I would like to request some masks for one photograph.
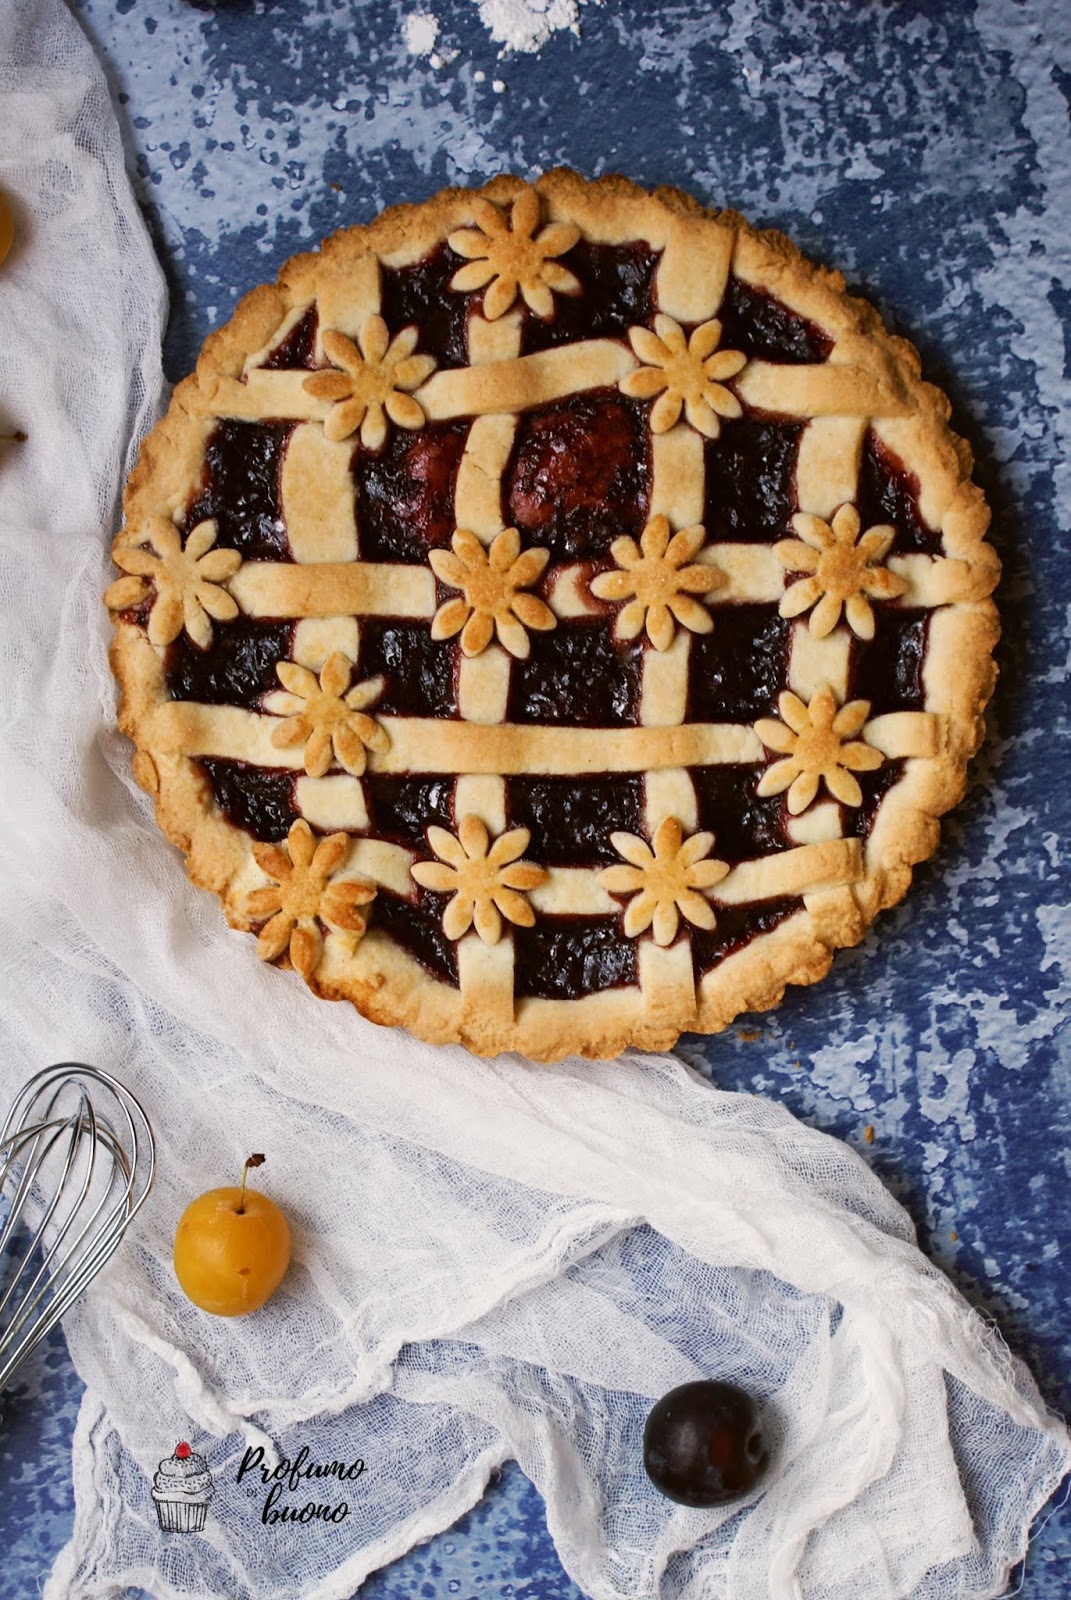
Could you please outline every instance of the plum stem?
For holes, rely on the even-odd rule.
[[[249,1169],[258,1167],[264,1163],[266,1157],[261,1153],[253,1153],[245,1162],[243,1166],[241,1188],[237,1210],[237,1214],[244,1214],[245,1210],[244,1199],[245,1201],[246,1186]]]

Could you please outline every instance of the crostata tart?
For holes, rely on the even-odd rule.
[[[825,974],[834,948],[856,943],[938,843],[938,816],[960,798],[994,678],[996,560],[967,448],[948,431],[946,398],[920,380],[917,353],[779,235],[752,231],[737,214],[706,212],[683,194],[555,171],[532,185],[504,176],[478,191],[451,190],[337,234],[245,298],[176,392],[129,482],[109,590],[122,729],[135,743],[134,771],[195,882],[219,895],[230,924],[253,933],[260,958],[295,970],[316,993],[428,1038],[544,1059],[671,1046],[682,1030],[712,1031]]]

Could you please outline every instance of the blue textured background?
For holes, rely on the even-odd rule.
[[[172,287],[168,374],[185,374],[205,333],[227,318],[238,296],[338,225],[367,220],[384,205],[511,169],[527,175],[562,161],[592,175],[618,169],[645,183],[667,182],[786,230],[812,258],[838,266],[922,352],[926,374],[947,389],[995,512],[994,541],[1003,557],[1001,679],[971,791],[906,901],[815,990],[791,992],[780,1011],[716,1040],[686,1042],[686,1054],[724,1086],[779,1096],[797,1115],[855,1144],[914,1215],[923,1244],[1030,1364],[1052,1404],[1071,1411],[1071,1227],[1067,1202],[1071,1141],[1068,680],[1071,579],[1065,554],[1071,520],[1067,468],[1071,222],[1071,9],[1043,0],[952,6],[759,0],[653,6],[630,0],[582,5],[579,36],[558,30],[537,54],[499,56],[472,2],[425,0],[406,6],[348,0],[204,0],[81,0],[75,9],[106,63],[128,144],[130,164]],[[0,1445],[0,1598],[32,1596],[71,1525],[69,1448],[80,1386],[57,1339],[5,1403]],[[546,1538],[541,1501],[514,1468],[463,1523],[364,1585],[364,1599],[577,1600]],[[1071,1515],[1053,1515],[1036,1537],[1021,1588],[1028,1600],[1062,1600],[1071,1590]],[[418,8],[436,14],[445,66],[414,58],[404,44],[403,19]]]

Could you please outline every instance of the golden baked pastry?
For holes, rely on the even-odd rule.
[[[351,1000],[369,1018],[486,1053],[517,1049],[536,1059],[671,1046],[681,1030],[713,1031],[827,972],[833,949],[856,942],[938,842],[938,816],[960,798],[994,678],[996,559],[966,446],[948,431],[946,398],[920,380],[917,353],[779,235],[755,233],[737,214],[706,212],[683,194],[555,171],[532,185],[504,176],[477,192],[453,190],[337,234],[245,298],[176,392],[129,482],[110,590],[122,730],[136,743],[135,772],[195,882],[219,895],[229,922],[256,935],[259,956],[294,968],[319,996]]]

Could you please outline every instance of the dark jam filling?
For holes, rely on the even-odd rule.
[[[433,824],[456,832],[452,802],[454,782],[452,777],[417,778],[367,775],[363,781],[370,817],[369,832],[375,837],[395,842],[425,857],[428,852],[426,828]]]
[[[638,774],[598,778],[512,778],[508,780],[509,825],[528,828],[532,838],[526,854],[544,866],[599,866],[620,860],[609,839],[612,832],[621,830],[636,834],[643,834],[643,779]]]
[[[783,797],[758,798],[755,791],[763,770],[761,766],[725,765],[693,770],[691,774],[697,795],[699,829],[713,831],[716,840],[711,855],[732,864],[785,850],[788,844],[785,829],[785,810]]]
[[[438,979],[456,988],[458,984],[457,944],[447,939],[442,929],[443,909],[449,897],[421,891],[418,903],[408,902],[381,888],[372,906],[371,924],[394,940]]]
[[[521,417],[503,483],[503,516],[560,563],[604,558],[615,537],[638,534],[648,516],[650,472],[647,407],[610,389],[583,394]],[[470,423],[431,423],[417,433],[393,427],[379,456],[355,448],[354,479],[362,560],[426,563],[428,549],[450,543],[457,472]],[[617,727],[638,725],[643,648],[616,645],[605,619],[531,633],[531,656],[512,664],[507,719],[533,726]],[[293,423],[222,420],[208,439],[202,488],[187,510],[186,527],[211,516],[219,522],[218,544],[251,559],[289,558],[280,491],[281,466]],[[746,723],[774,713],[785,683],[792,626],[770,604],[717,606],[712,633],[691,638],[687,721]],[[707,538],[766,543],[785,534],[796,506],[795,467],[802,424],[742,419],[705,445]],[[614,777],[513,777],[507,783],[510,825],[530,829],[529,857],[549,866],[599,866],[616,861],[611,832],[645,833],[641,775]],[[525,310],[521,348],[526,354],[586,338],[626,338],[630,327],[651,324],[657,256],[642,245],[607,247],[581,242],[562,259],[584,286],[580,297],[555,295],[555,313],[546,323]],[[569,999],[638,983],[638,941],[624,938],[619,917],[540,917],[533,928],[513,928],[516,998]],[[211,650],[201,652],[183,634],[166,652],[167,685],[173,699],[251,706],[277,685],[276,663],[292,653],[293,623],[243,619],[215,627]],[[432,640],[427,624],[362,618],[358,676],[386,678],[377,714],[457,717],[457,650]],[[392,335],[413,324],[441,368],[467,365],[466,318],[481,297],[453,293],[448,282],[463,261],[444,245],[417,266],[382,271],[382,311]],[[725,765],[693,770],[700,829],[715,832],[714,854],[733,865],[787,848],[785,797],[757,798],[761,766]],[[877,603],[875,639],[852,645],[851,696],[870,701],[873,714],[922,708],[928,614]],[[826,335],[771,296],[731,277],[721,309],[722,347],[782,363],[821,362],[832,347]],[[224,816],[262,841],[282,841],[297,816],[294,772],[206,758],[199,763]],[[365,776],[370,834],[425,855],[429,824],[455,830],[452,776]],[[864,526],[893,522],[898,552],[939,553],[940,539],[918,515],[918,480],[869,432],[862,455],[857,503]],[[412,902],[380,889],[371,920],[442,982],[458,983],[457,947],[441,930],[446,897],[420,890]],[[803,901],[787,898],[718,909],[713,932],[687,928],[697,977],[793,915]],[[842,808],[845,837],[867,838],[885,796],[903,776],[904,761],[887,761],[876,772],[858,774],[864,804]],[[318,317],[311,307],[263,364],[268,370],[310,369],[314,359]]]
[[[649,441],[645,405],[630,401],[613,390],[596,390],[521,417],[514,446],[503,480],[504,500],[510,522],[529,536],[524,542],[550,549],[552,563],[566,563],[604,556],[617,536],[638,534],[646,520],[649,501]]]
[[[786,534],[792,514],[797,509],[795,473],[799,443],[804,425],[744,420],[723,424],[719,438],[704,445],[705,477],[704,521],[708,539],[750,543],[769,542]]]
[[[716,927],[709,932],[692,928],[690,932],[694,972],[697,978],[761,935],[770,932],[804,905],[801,897],[783,897],[775,899],[736,906],[716,907]]]
[[[429,548],[448,546],[456,525],[453,511],[456,476],[470,426],[466,420],[427,424],[417,432],[391,426],[382,453],[372,456],[361,450],[354,451],[353,466],[361,559],[372,562],[400,562],[425,565]]]
[[[290,827],[299,816],[294,797],[296,774],[292,771],[257,767],[241,761],[202,758],[200,764],[206,774],[216,803],[230,822],[263,842],[276,842],[285,839]]]
[[[715,722],[752,723],[757,717],[777,715],[777,697],[786,684],[792,622],[780,617],[775,606],[768,604],[729,604],[713,608],[713,632],[691,637],[687,722]]]
[[[265,693],[283,688],[275,669],[278,662],[291,659],[294,623],[256,620],[242,616],[230,623],[213,625],[213,642],[208,650],[200,650],[183,631],[168,649],[165,664],[167,687],[172,699],[210,704],[250,707]]]
[[[218,525],[216,547],[237,549],[245,559],[289,559],[289,548],[282,510],[280,482],[283,457],[295,425],[291,422],[219,421],[207,442],[201,488],[185,514],[188,530],[204,519],[215,518]]]
[[[119,619],[131,625],[143,628],[147,628],[156,597],[155,586],[150,586],[148,593],[139,605],[128,608],[116,614]]]
[[[919,482],[906,468],[896,455],[884,446],[872,431],[868,431],[864,442],[857,489],[857,504],[863,529],[882,524],[892,524],[896,529],[895,554],[915,552],[936,555],[941,553],[941,534],[925,526],[918,508]]]
[[[821,363],[827,358],[834,342],[816,326],[791,310],[769,293],[749,285],[731,275],[717,316],[722,325],[721,349],[739,349],[750,358],[785,364]]]
[[[869,700],[872,716],[894,711],[923,709],[925,701],[923,670],[928,634],[929,612],[877,603],[872,607],[875,618],[875,635],[873,641],[863,642],[853,638],[849,698]]]
[[[316,337],[318,329],[318,313],[314,303],[301,317],[262,363],[262,370],[313,370],[315,366],[314,357]]]
[[[356,677],[363,679],[382,675],[386,680],[384,691],[375,704],[375,713],[415,717],[456,717],[458,713],[456,674],[457,651],[448,644],[432,640],[429,624],[388,621],[370,617],[362,619]]]
[[[642,243],[619,246],[600,245],[582,240],[558,260],[581,282],[580,295],[554,294],[554,316],[544,321],[526,309],[521,350],[525,354],[587,339],[604,338],[626,339],[630,328],[649,324],[653,308],[653,279],[659,256]]]
[[[601,621],[560,624],[552,632],[530,634],[531,653],[527,660],[512,663],[507,712],[509,722],[564,726],[617,727],[638,725],[643,653],[636,645],[616,645],[607,622]]]
[[[471,296],[449,289],[450,279],[466,262],[443,244],[421,261],[411,266],[381,269],[381,313],[392,337],[408,326],[415,325],[420,332],[419,351],[434,356],[440,368],[457,368],[468,364],[466,329]]]
[[[881,767],[872,772],[855,773],[863,796],[862,804],[859,808],[842,807],[843,830],[846,837],[867,838],[872,830],[880,806],[886,795],[902,778],[906,765],[905,760],[886,760]]]
[[[571,999],[613,988],[635,985],[638,981],[638,957],[636,941],[623,938],[619,918],[548,917],[540,917],[532,928],[513,928],[515,955],[515,998]]]

